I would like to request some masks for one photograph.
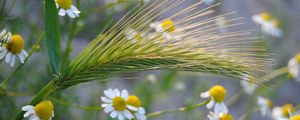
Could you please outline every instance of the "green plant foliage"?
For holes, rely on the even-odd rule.
[[[45,24],[46,42],[48,51],[48,55],[50,60],[50,64],[52,69],[52,72],[57,75],[60,73],[60,33],[59,27],[58,12],[54,0],[45,0]]]

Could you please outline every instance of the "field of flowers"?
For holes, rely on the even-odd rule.
[[[147,120],[294,120],[300,120],[300,33],[300,0],[294,0],[84,0],[0,0],[0,120]]]

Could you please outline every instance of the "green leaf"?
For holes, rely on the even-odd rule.
[[[54,0],[45,0],[45,24],[46,42],[48,51],[48,55],[50,60],[50,63],[53,73],[57,75],[60,73],[60,37],[59,24],[58,13],[55,2]]]

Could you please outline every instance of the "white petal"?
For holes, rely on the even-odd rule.
[[[128,94],[127,90],[122,90],[121,95],[122,98],[127,99],[128,98]]]
[[[28,119],[31,120],[41,120],[38,116],[34,115],[33,115]]]
[[[69,17],[74,18],[76,17],[73,12],[69,9],[65,11],[67,12],[65,13],[67,13]]]
[[[12,53],[8,52],[5,59],[5,62],[9,64],[11,59]]]
[[[30,116],[30,115],[35,113],[35,111],[34,110],[30,110],[26,112],[23,116],[23,117],[27,117]]]
[[[18,56],[20,60],[21,63],[24,63],[25,59],[22,53],[18,54]]]
[[[144,114],[146,113],[144,108],[140,107],[139,106],[138,111],[139,113]]]
[[[0,38],[5,35],[6,31],[6,29],[2,30],[2,32],[0,34]]]
[[[127,110],[125,110],[124,109],[123,114],[126,118],[131,119],[135,117]]]
[[[6,56],[7,50],[5,49],[1,52],[0,53],[0,60],[1,60]]]
[[[24,106],[20,109],[23,111],[33,110],[34,108],[35,107],[31,105],[28,105]]]
[[[66,12],[65,10],[61,8],[62,9],[60,9],[58,14],[61,16],[65,16]]]
[[[71,8],[71,9],[74,13],[78,15],[78,14],[82,12],[78,10],[77,7],[76,7],[72,5]]]
[[[24,50],[22,50],[22,52],[25,58],[29,57],[28,56],[28,53]]]
[[[108,106],[111,106],[113,104],[101,104],[102,107],[105,108]]]
[[[120,120],[124,120],[124,116],[123,116],[122,112],[119,112],[118,115],[118,119]]]
[[[228,110],[225,104],[223,102],[221,103],[216,103],[215,107],[214,108],[214,113],[218,114],[221,113],[228,113]]]
[[[111,118],[116,118],[118,114],[116,111],[112,111],[110,115]]]
[[[127,107],[129,110],[136,111],[139,109],[135,107],[130,105],[127,105]]]
[[[10,66],[13,67],[15,63],[16,56],[14,55],[12,55],[10,63]]]
[[[105,90],[104,93],[108,98],[112,99],[116,96],[113,90],[111,89],[107,89],[109,90]]]
[[[101,100],[104,102],[111,103],[112,101],[112,100],[105,97],[101,97]]]
[[[210,96],[210,95],[209,91],[207,91],[202,93],[201,92],[200,97],[205,98],[211,97]]]
[[[210,100],[210,102],[205,106],[209,109],[212,109],[215,103],[215,101],[214,100]]]
[[[114,89],[114,94],[115,92],[116,96],[120,96],[120,91],[118,89]]]
[[[107,106],[104,110],[107,114],[108,113],[114,110],[115,109],[111,106]]]

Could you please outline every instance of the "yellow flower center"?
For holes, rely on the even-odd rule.
[[[289,112],[293,113],[295,110],[293,105],[291,104],[284,104],[286,105],[282,106],[282,109],[281,107],[283,115],[287,117],[290,117],[290,113]]]
[[[48,120],[52,117],[53,105],[51,101],[47,100],[43,101],[37,104],[34,109],[36,114],[40,119],[44,120]]]
[[[223,102],[224,99],[226,95],[226,91],[223,86],[217,85],[213,87],[209,90],[209,92],[210,94],[213,99],[217,102]]]
[[[68,9],[71,8],[72,2],[72,0],[56,0],[56,2],[60,7],[64,9]]]
[[[293,117],[292,116],[291,120],[300,120],[300,115],[297,115]]]
[[[127,104],[128,104],[135,107],[140,107],[141,106],[141,102],[139,98],[137,96],[131,95],[130,95],[127,100]]]
[[[268,13],[264,12],[260,14],[260,17],[265,20],[270,20],[271,19],[271,15]]]
[[[232,115],[228,114],[221,114],[219,118],[219,120],[234,120]]]
[[[115,110],[122,111],[126,109],[126,101],[121,97],[117,97],[113,98],[112,102],[113,106],[115,109]]]
[[[20,53],[24,47],[24,40],[21,35],[17,34],[13,35],[10,43],[6,44],[6,49],[13,53],[13,54]]]
[[[267,99],[266,101],[268,108],[272,108],[273,105],[272,101]]]
[[[176,30],[175,24],[174,21],[171,20],[171,19],[167,19],[163,21],[162,22],[161,24],[163,29],[168,32],[172,32]]]
[[[299,53],[294,57],[299,64],[300,62],[300,53]]]

